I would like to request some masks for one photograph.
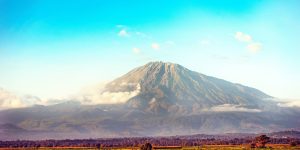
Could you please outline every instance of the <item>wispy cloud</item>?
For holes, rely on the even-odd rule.
[[[300,107],[300,100],[293,100],[295,101],[281,102],[277,104],[277,105],[281,107]]]
[[[252,36],[249,35],[245,33],[238,31],[240,32],[236,32],[234,37],[235,37],[236,40],[240,42],[241,42],[248,44],[246,45],[246,49],[250,52],[254,54],[258,52],[262,49],[262,44],[259,42],[254,41],[252,37]]]
[[[212,107],[206,111],[224,112],[261,112],[261,110],[257,109],[252,109],[244,107],[240,105],[228,104],[222,104],[224,105],[220,105]]]
[[[238,41],[245,42],[252,42],[252,37],[249,35],[242,32],[236,32],[235,37]]]
[[[118,34],[120,37],[129,37],[129,34],[126,29],[121,29]]]
[[[31,106],[36,104],[45,105],[46,105],[48,100],[41,99],[37,97],[28,95],[22,96],[17,95],[13,93],[3,89],[4,88],[0,88],[0,110],[3,109],[19,108]]]
[[[160,49],[160,45],[157,43],[152,43],[151,46],[151,48],[155,50],[159,50]]]
[[[105,104],[112,104],[123,103],[130,99],[131,98],[139,94],[141,89],[140,84],[128,83],[123,82],[122,84],[118,85],[119,86],[129,86],[133,88],[135,87],[135,90],[129,91],[115,92],[105,91],[105,87],[104,89],[105,84],[86,89],[85,90],[82,94],[75,99],[78,99],[82,104],[86,105]]]
[[[133,53],[138,54],[141,52],[140,48],[135,47],[133,48],[132,49]]]
[[[1,90],[0,93],[0,109],[16,108],[25,107],[28,105],[26,104],[24,104],[21,99],[21,98],[15,95],[14,95],[11,93],[2,89],[0,89]]]
[[[151,36],[150,36],[143,32],[139,31],[136,30],[125,25],[116,25],[116,26],[118,29],[118,36],[123,37],[133,37],[138,38],[151,39]]]
[[[251,43],[247,45],[247,49],[252,53],[256,53],[260,51],[262,48],[262,44],[258,43]]]

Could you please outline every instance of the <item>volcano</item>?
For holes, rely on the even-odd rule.
[[[264,100],[272,97],[256,89],[241,85],[242,84],[236,84],[220,79],[195,72],[177,64],[160,62],[151,62],[143,66],[136,68],[123,76],[107,84],[104,92],[128,92],[139,89],[141,90],[137,95],[131,98],[127,102],[127,106],[158,113],[174,113],[174,110],[182,109],[181,113],[191,113],[191,111],[198,111],[220,105],[232,105],[241,106],[249,108],[259,108],[265,105],[266,101]]]
[[[5,110],[0,111],[0,121],[2,125],[0,129],[0,139],[44,139],[87,138],[110,137],[139,136],[161,136],[185,134],[197,134],[202,133],[211,134],[248,132],[246,133],[269,132],[290,129],[299,129],[300,124],[300,120],[296,119],[300,111],[298,107],[291,108],[283,107],[279,107],[275,101],[270,100],[272,97],[257,89],[234,83],[192,71],[178,64],[161,62],[151,62],[140,67],[136,68],[124,75],[106,84],[103,89],[96,89],[96,95],[85,95],[73,98],[66,102],[47,106],[37,105],[30,107]],[[86,103],[93,101],[93,105],[86,105]],[[108,103],[96,103],[99,101]],[[23,132],[14,132],[17,130]]]

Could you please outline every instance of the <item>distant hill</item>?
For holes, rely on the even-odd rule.
[[[289,131],[283,131],[268,133],[268,137],[269,136],[273,138],[300,138],[300,133],[299,131],[291,130]]]

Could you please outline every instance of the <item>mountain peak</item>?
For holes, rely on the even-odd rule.
[[[108,84],[109,86],[118,85],[124,85],[128,83],[133,84],[137,84],[139,83],[145,85],[155,85],[153,86],[165,85],[167,81],[168,82],[174,82],[171,80],[179,80],[179,72],[189,71],[185,68],[177,64],[168,62],[156,61],[154,62],[150,62],[142,66],[136,68],[119,78]]]
[[[146,67],[153,66],[180,66],[178,64],[169,62],[157,61],[152,61],[143,66],[148,66]]]
[[[173,69],[171,70],[175,70],[176,68],[176,70],[180,69],[189,70],[184,67],[178,64],[169,62],[157,61],[152,61],[154,62],[150,62],[139,68],[152,69],[158,69],[162,68],[166,70],[167,71]]]

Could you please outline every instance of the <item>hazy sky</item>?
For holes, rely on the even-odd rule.
[[[121,1],[113,0],[13,0],[0,0],[0,87],[19,93],[36,95],[42,97],[58,97],[75,93],[85,86],[113,79],[136,67],[151,61],[159,60],[177,63],[197,72],[254,87],[259,89],[274,97],[300,99],[300,1],[296,0],[229,0],[225,1],[217,0],[197,1],[189,0],[179,1],[171,0],[167,1],[157,0],[146,1],[136,0],[125,0]]]

